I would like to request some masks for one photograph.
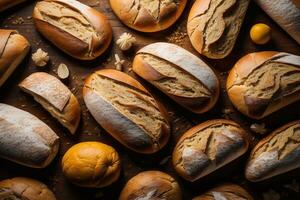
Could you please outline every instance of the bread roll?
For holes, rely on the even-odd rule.
[[[88,77],[83,88],[83,95],[86,106],[99,124],[118,141],[130,149],[137,152],[148,154],[156,152],[165,146],[170,136],[170,128],[164,110],[146,89],[137,81],[125,73],[116,70],[108,69],[97,71]]]
[[[224,184],[214,188],[207,192],[197,197],[193,198],[193,200],[253,200],[253,199],[249,193],[244,189],[238,185],[232,184]]]
[[[0,157],[4,158],[22,165],[34,168],[43,168],[47,166],[54,158],[58,152],[59,144],[59,137],[43,122],[36,117],[29,113],[9,105],[0,103]]]
[[[204,62],[186,50],[176,45],[168,43],[153,43],[141,49],[134,58],[133,67],[133,71],[159,89],[175,101],[190,111],[197,113],[204,113],[214,106],[219,96],[219,81],[213,70]]]
[[[99,188],[107,186],[111,184],[116,181],[119,177],[121,168],[120,159],[118,154],[114,148],[99,142],[82,142],[73,146],[67,151],[63,157],[62,162],[62,167],[64,175],[73,183],[79,186],[86,187],[92,187]]]
[[[250,156],[249,160],[246,166],[245,174],[247,179],[253,182],[261,181],[272,177],[292,170],[300,167],[300,120],[298,120],[285,125],[282,127],[276,130],[265,138],[260,141],[253,149]]]
[[[118,200],[175,200],[181,200],[182,196],[180,188],[176,180],[169,175],[159,171],[146,171],[138,174],[129,180],[123,189]]]
[[[26,38],[25,38],[16,31],[14,30],[8,30],[0,29],[0,88],[3,84],[13,72],[22,61],[27,54],[30,48],[30,45]]]
[[[3,200],[56,200],[56,199],[52,191],[50,191],[46,185],[36,180],[28,178],[20,177],[15,177],[17,178],[8,179],[0,181],[0,199]]]
[[[255,0],[255,1],[264,11],[288,33],[300,44],[300,1],[298,0]]]
[[[188,18],[187,29],[190,40],[195,49],[201,54],[209,58],[216,59],[221,59],[229,55],[234,47],[235,43],[243,22],[247,9],[250,0],[222,0],[224,1],[216,0],[196,0],[191,10]]]
[[[110,4],[112,9],[117,16],[123,23],[129,27],[142,32],[157,32],[168,28],[175,23],[182,13],[186,5],[187,0],[130,0],[110,0]]]
[[[12,7],[21,3],[25,1],[26,0],[0,0],[0,12],[1,12]]]
[[[230,73],[227,80],[227,91],[230,99],[237,109],[248,117],[256,119],[260,119],[296,101],[300,100],[300,56],[298,56],[286,53],[274,52],[259,52],[257,53],[252,53],[245,56],[238,61],[233,68]]]
[[[25,92],[33,96],[35,100],[41,104],[44,108],[64,126],[73,134],[76,132],[78,125],[80,121],[81,111],[80,106],[76,98],[66,86],[59,80],[55,77],[47,73],[41,72],[37,72],[32,74],[23,80],[18,86]]]
[[[247,151],[249,142],[245,132],[239,125],[232,121],[220,119],[218,120],[211,120],[198,125],[190,129],[180,138],[173,152],[173,165],[178,174],[187,180],[193,182],[211,173],[221,167],[229,163],[242,155]]]
[[[83,60],[92,60],[104,53],[104,51],[108,48],[112,38],[112,30],[110,25],[105,16],[96,10],[81,3],[75,0],[45,0],[37,3],[33,12],[33,18],[37,30],[56,46],[66,53],[75,58]]]

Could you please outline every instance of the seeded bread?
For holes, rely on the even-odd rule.
[[[25,1],[26,0],[1,0],[0,3],[0,12],[1,12],[12,7],[17,5]]]
[[[239,125],[232,121],[220,119],[221,120],[211,120],[198,125],[187,131],[179,140],[173,152],[173,165],[178,174],[187,180],[193,182],[209,174],[239,157],[247,151],[249,142],[245,132]]]
[[[238,61],[232,69],[227,80],[227,91],[230,99],[234,106],[241,112],[247,116],[256,119],[260,119],[296,101],[300,100],[300,56],[293,55],[288,53],[272,52],[259,52],[257,53],[252,53],[245,56]]]

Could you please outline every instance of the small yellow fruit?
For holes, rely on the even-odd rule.
[[[262,45],[262,44],[266,44],[271,38],[271,29],[268,25],[260,23],[258,24],[256,24],[251,28],[250,35],[251,38],[254,43]]]

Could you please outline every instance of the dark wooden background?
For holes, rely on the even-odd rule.
[[[176,142],[183,133],[192,126],[209,119],[224,118],[231,119],[241,124],[249,133],[253,146],[262,136],[251,132],[249,128],[252,123],[265,123],[269,133],[276,128],[288,122],[300,118],[300,101],[260,121],[254,121],[242,115],[233,108],[224,89],[227,73],[238,59],[250,52],[265,50],[272,50],[283,51],[300,55],[300,46],[288,35],[259,8],[252,1],[251,3],[235,47],[231,55],[222,60],[213,60],[202,58],[218,72],[222,85],[222,91],[220,99],[214,109],[204,115],[196,115],[182,109],[162,94],[146,83],[141,82],[164,103],[168,110],[172,120],[172,136],[166,148],[154,155],[145,156],[134,153],[124,147],[117,142],[98,125],[88,112],[83,102],[82,95],[82,89],[83,81],[89,74],[98,69],[109,68],[114,68],[114,54],[118,53],[120,57],[126,61],[124,71],[134,76],[130,69],[135,52],[142,47],[153,42],[162,41],[174,42],[201,57],[192,47],[186,34],[186,22],[189,10],[194,1],[189,1],[184,13],[175,25],[166,31],[159,33],[144,34],[129,29],[123,26],[113,13],[107,0],[81,0],[86,4],[91,6],[104,13],[112,24],[114,35],[114,40],[106,54],[93,61],[78,61],[65,54],[42,37],[34,28],[31,15],[35,2],[29,1],[0,14],[0,28],[16,29],[22,34],[27,37],[31,44],[31,52],[8,80],[0,89],[0,102],[9,104],[30,112],[48,124],[61,138],[61,146],[58,155],[49,167],[39,170],[23,167],[0,158],[0,179],[18,176],[25,176],[35,178],[44,182],[52,189],[59,200],[90,200],[97,199],[112,200],[117,199],[122,188],[131,177],[144,170],[160,170],[170,174],[177,179],[183,191],[184,199],[189,199],[222,182],[230,182],[237,183],[246,188],[257,199],[263,199],[263,193],[271,194],[272,190],[280,195],[282,199],[289,200],[300,199],[300,170],[296,170],[260,183],[251,183],[245,180],[243,173],[246,159],[250,152],[236,161],[208,176],[194,183],[190,183],[177,176],[171,164],[171,153]],[[122,172],[119,180],[111,186],[101,189],[87,189],[74,186],[64,178],[60,166],[61,158],[68,148],[81,141],[100,141],[113,146],[120,154],[122,161]],[[18,89],[17,84],[31,73],[37,71],[45,71],[55,75],[59,63],[65,63],[71,71],[71,76],[65,83],[79,99],[83,110],[81,123],[75,136],[71,136],[68,132],[39,105],[30,96],[25,94]],[[273,39],[269,44],[262,46],[255,45],[250,41],[249,32],[252,25],[260,22],[266,23],[271,26]],[[137,39],[137,44],[131,51],[124,54],[116,47],[115,40],[124,32],[131,32]],[[51,60],[47,67],[43,68],[35,67],[31,59],[31,53],[35,52],[39,47],[48,52]],[[224,109],[231,109],[233,113],[225,114]],[[25,21],[22,23],[16,23],[20,17]]]

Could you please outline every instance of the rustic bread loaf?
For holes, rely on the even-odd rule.
[[[205,193],[197,197],[193,198],[193,200],[253,200],[253,199],[249,193],[243,188],[238,185],[232,184],[224,184],[212,189]]]
[[[114,148],[105,144],[98,142],[82,142],[73,146],[67,151],[63,157],[62,162],[62,169],[65,176],[73,183],[79,186],[86,187],[90,187],[101,188],[109,185],[116,181],[119,177],[121,169],[121,162],[118,154]]]
[[[220,59],[225,57],[229,55],[233,48],[242,25],[247,9],[250,0],[196,0],[196,1],[191,9],[188,19],[187,28],[189,37],[192,44],[197,51],[202,54],[209,58],[216,59]]]
[[[265,138],[260,141],[253,149],[250,156],[249,160],[246,166],[245,174],[247,179],[253,182],[261,181],[269,178],[292,170],[300,167],[300,120],[298,120],[285,125],[276,130]]]
[[[16,68],[22,61],[27,54],[30,48],[30,45],[26,38],[25,38],[16,31],[14,30],[8,30],[0,29],[0,88],[3,84],[13,72]]]
[[[0,199],[3,200],[56,200],[55,196],[52,191],[48,189],[48,187],[44,184],[36,180],[28,178],[20,177],[15,177],[17,178],[8,179],[0,181]]]
[[[83,92],[84,100],[88,109],[99,124],[116,139],[121,143],[132,150],[141,153],[152,153],[156,152],[165,146],[169,138],[170,133],[170,129],[164,110],[145,88],[137,81],[125,73],[116,70],[108,69],[97,71],[88,77],[83,88]]]
[[[264,11],[288,33],[300,44],[300,1],[298,0],[255,0],[255,1]]]
[[[169,175],[159,171],[146,171],[138,174],[129,180],[123,189],[119,198],[119,200],[175,200],[181,200],[182,196],[180,188],[176,180]]]
[[[99,56],[108,48],[112,38],[112,30],[110,25],[105,16],[96,10],[81,3],[75,0],[45,0],[37,3],[33,12],[33,18],[37,30],[55,45],[63,51],[73,57],[83,60],[92,60]]]
[[[219,96],[219,81],[213,70],[204,62],[186,50],[176,45],[168,43],[153,43],[141,49],[134,58],[133,67],[133,71],[159,89],[175,101],[190,111],[197,113],[204,113],[213,107],[217,101]]]
[[[37,72],[32,74],[23,80],[18,86],[25,92],[33,96],[35,100],[41,104],[46,110],[73,134],[76,132],[78,126],[80,121],[81,111],[80,106],[76,98],[66,86],[59,80],[55,77],[47,73],[41,72]]]
[[[184,178],[189,181],[195,181],[200,178],[207,175],[212,172],[234,160],[246,152],[248,148],[248,139],[244,130],[239,125],[232,121],[220,119],[221,120],[211,120],[198,125],[187,131],[179,140],[173,152],[173,165],[176,171]]]
[[[175,23],[182,13],[186,5],[187,0],[110,0],[111,7],[114,12],[123,23],[129,27],[142,32],[157,32],[168,28]]]
[[[300,56],[298,56],[286,53],[274,52],[260,52],[256,53],[252,53],[245,56],[238,61],[232,69],[227,80],[227,91],[230,99],[236,108],[241,112],[251,118],[260,119],[296,101],[300,100]]]
[[[34,168],[43,168],[47,166],[54,158],[58,152],[59,144],[59,137],[43,122],[36,117],[27,112],[24,111],[9,105],[0,103],[0,157],[4,158],[22,165]]]
[[[17,5],[25,1],[26,0],[0,0],[0,12],[1,12],[12,7]]]

